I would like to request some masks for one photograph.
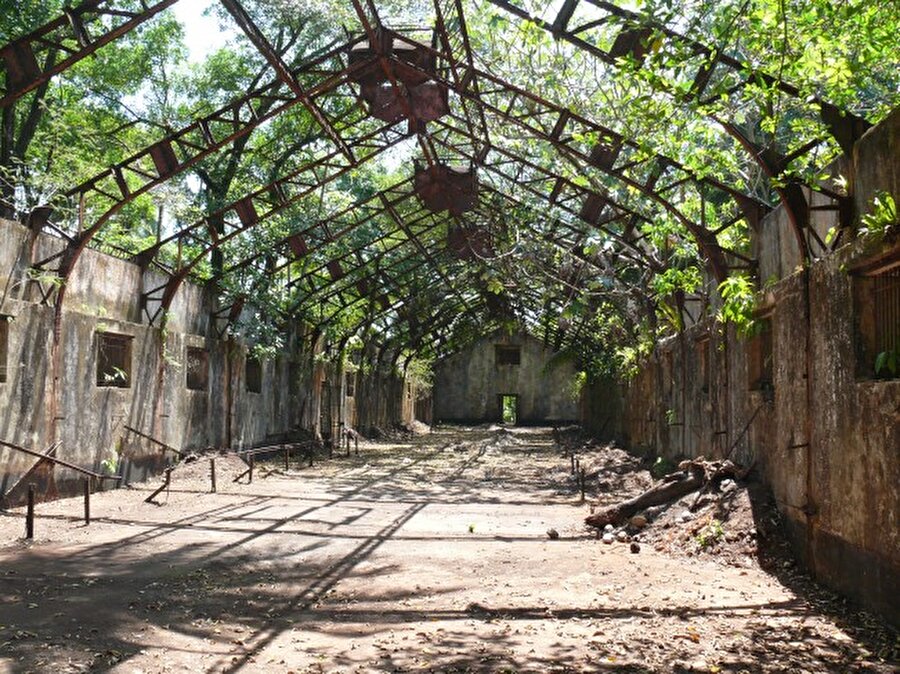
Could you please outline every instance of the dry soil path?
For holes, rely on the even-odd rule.
[[[233,672],[481,671],[502,672],[596,671],[609,672],[893,672],[893,664],[877,658],[860,638],[752,563],[743,568],[660,553],[648,545],[635,555],[626,544],[602,545],[580,525],[587,506],[580,504],[567,469],[547,430],[447,429],[400,443],[363,443],[361,455],[257,477],[251,485],[231,483],[239,468],[233,459],[219,461],[219,492],[209,493],[206,461],[178,469],[162,506],[142,502],[155,483],[94,496],[94,522],[87,528],[78,522],[82,505],[77,498],[39,505],[36,541],[23,543],[21,510],[0,516],[0,671]],[[547,538],[551,526],[560,532],[559,541]]]

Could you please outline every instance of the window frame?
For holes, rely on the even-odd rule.
[[[259,394],[262,392],[263,377],[263,361],[257,357],[247,354],[244,361],[245,373],[245,392]]]
[[[113,388],[130,389],[132,384],[133,362],[133,345],[134,335],[131,335],[109,331],[96,331],[97,340],[95,352],[96,365],[95,372],[95,384],[97,388]],[[121,348],[122,356],[118,364],[112,363],[111,355],[116,353]],[[110,366],[105,368],[104,364]]]
[[[185,389],[193,391],[207,391],[209,388],[209,350],[204,347],[185,346]],[[202,365],[202,373],[199,384],[197,379],[192,380],[192,369],[191,371],[192,355],[203,354],[199,361]],[[198,375],[194,373],[195,377]]]
[[[521,365],[521,345],[509,344],[495,344],[494,348],[495,366],[516,366]],[[515,354],[515,358],[509,358],[510,354]]]

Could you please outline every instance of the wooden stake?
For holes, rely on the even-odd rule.
[[[91,520],[90,507],[90,501],[91,491],[90,478],[84,478],[83,481],[84,503],[84,516],[85,526],[89,525]]]
[[[33,539],[34,535],[35,496],[35,484],[28,484],[27,500],[26,523],[26,539]]]

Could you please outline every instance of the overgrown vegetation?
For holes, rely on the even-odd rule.
[[[875,123],[900,102],[896,54],[900,49],[900,4],[887,2],[805,0],[791,3],[704,0],[698,3],[642,2],[636,10],[652,19],[642,34],[639,51],[621,55],[613,66],[488,2],[466,4],[466,23],[477,67],[610,129],[607,135],[574,123],[565,129],[563,146],[547,141],[556,118],[541,112],[539,100],[516,97],[496,107],[523,105],[549,125],[538,134],[512,123],[490,107],[481,111],[490,150],[479,169],[479,209],[455,218],[426,214],[406,183],[422,151],[413,137],[400,140],[388,150],[359,147],[347,170],[325,172],[343,161],[328,133],[304,104],[290,107],[157,187],[119,205],[96,195],[84,205],[67,196],[75,186],[197,119],[276,79],[271,68],[217,2],[201,20],[216,28],[207,45],[188,43],[183,16],[167,10],[3,110],[0,140],[0,216],[26,219],[34,207],[51,204],[53,227],[72,235],[108,217],[91,244],[109,253],[152,261],[156,270],[190,277],[217,290],[229,319],[226,333],[246,336],[258,358],[272,359],[286,350],[286,325],[301,322],[331,347],[331,360],[344,343],[345,368],[365,368],[371,341],[427,389],[431,362],[495,330],[527,330],[578,368],[571,393],[602,379],[632,376],[660,338],[709,315],[747,335],[753,332],[756,284],[745,272],[723,276],[709,265],[709,255],[748,256],[750,233],[739,202],[718,184],[764,206],[775,205],[783,184],[822,181],[821,168],[839,152],[810,97],[817,96]],[[245,0],[246,9],[288,68],[296,69],[361,29],[352,7],[318,2],[286,6],[282,0]],[[750,77],[745,86],[732,88],[727,77],[711,79],[702,96],[694,96],[694,76],[705,56],[668,37],[662,27],[677,30],[797,87],[800,96],[787,95],[770,77]],[[317,97],[318,108],[346,137],[377,136],[379,126],[356,96],[345,92]],[[0,43],[6,43],[62,14],[62,0],[20,3],[0,11]],[[377,3],[387,24],[431,26],[435,5],[424,1]],[[741,128],[751,141],[795,157],[778,176],[769,176],[722,123]],[[479,142],[432,124],[441,160],[470,166]],[[891,195],[879,194],[859,233],[880,238],[896,229],[896,205]],[[618,153],[623,179],[580,157],[604,148]],[[628,23],[618,19],[597,23],[591,37],[608,49]],[[260,223],[244,228],[233,204],[251,193]],[[565,193],[576,188],[598,196],[600,211],[587,218],[585,196]],[[278,104],[279,96],[258,100],[255,114],[263,118]],[[33,280],[51,288],[60,278],[48,270],[33,272]],[[875,368],[895,372],[897,355],[885,352]],[[452,230],[467,242],[462,251],[447,251]],[[126,173],[126,188],[134,190],[141,181]],[[384,191],[391,189],[390,209],[384,208]],[[334,155],[314,171],[309,164]]]

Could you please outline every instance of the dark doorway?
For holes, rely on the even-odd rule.
[[[499,396],[500,402],[501,421],[506,424],[516,425],[518,421],[518,394],[502,394]]]

